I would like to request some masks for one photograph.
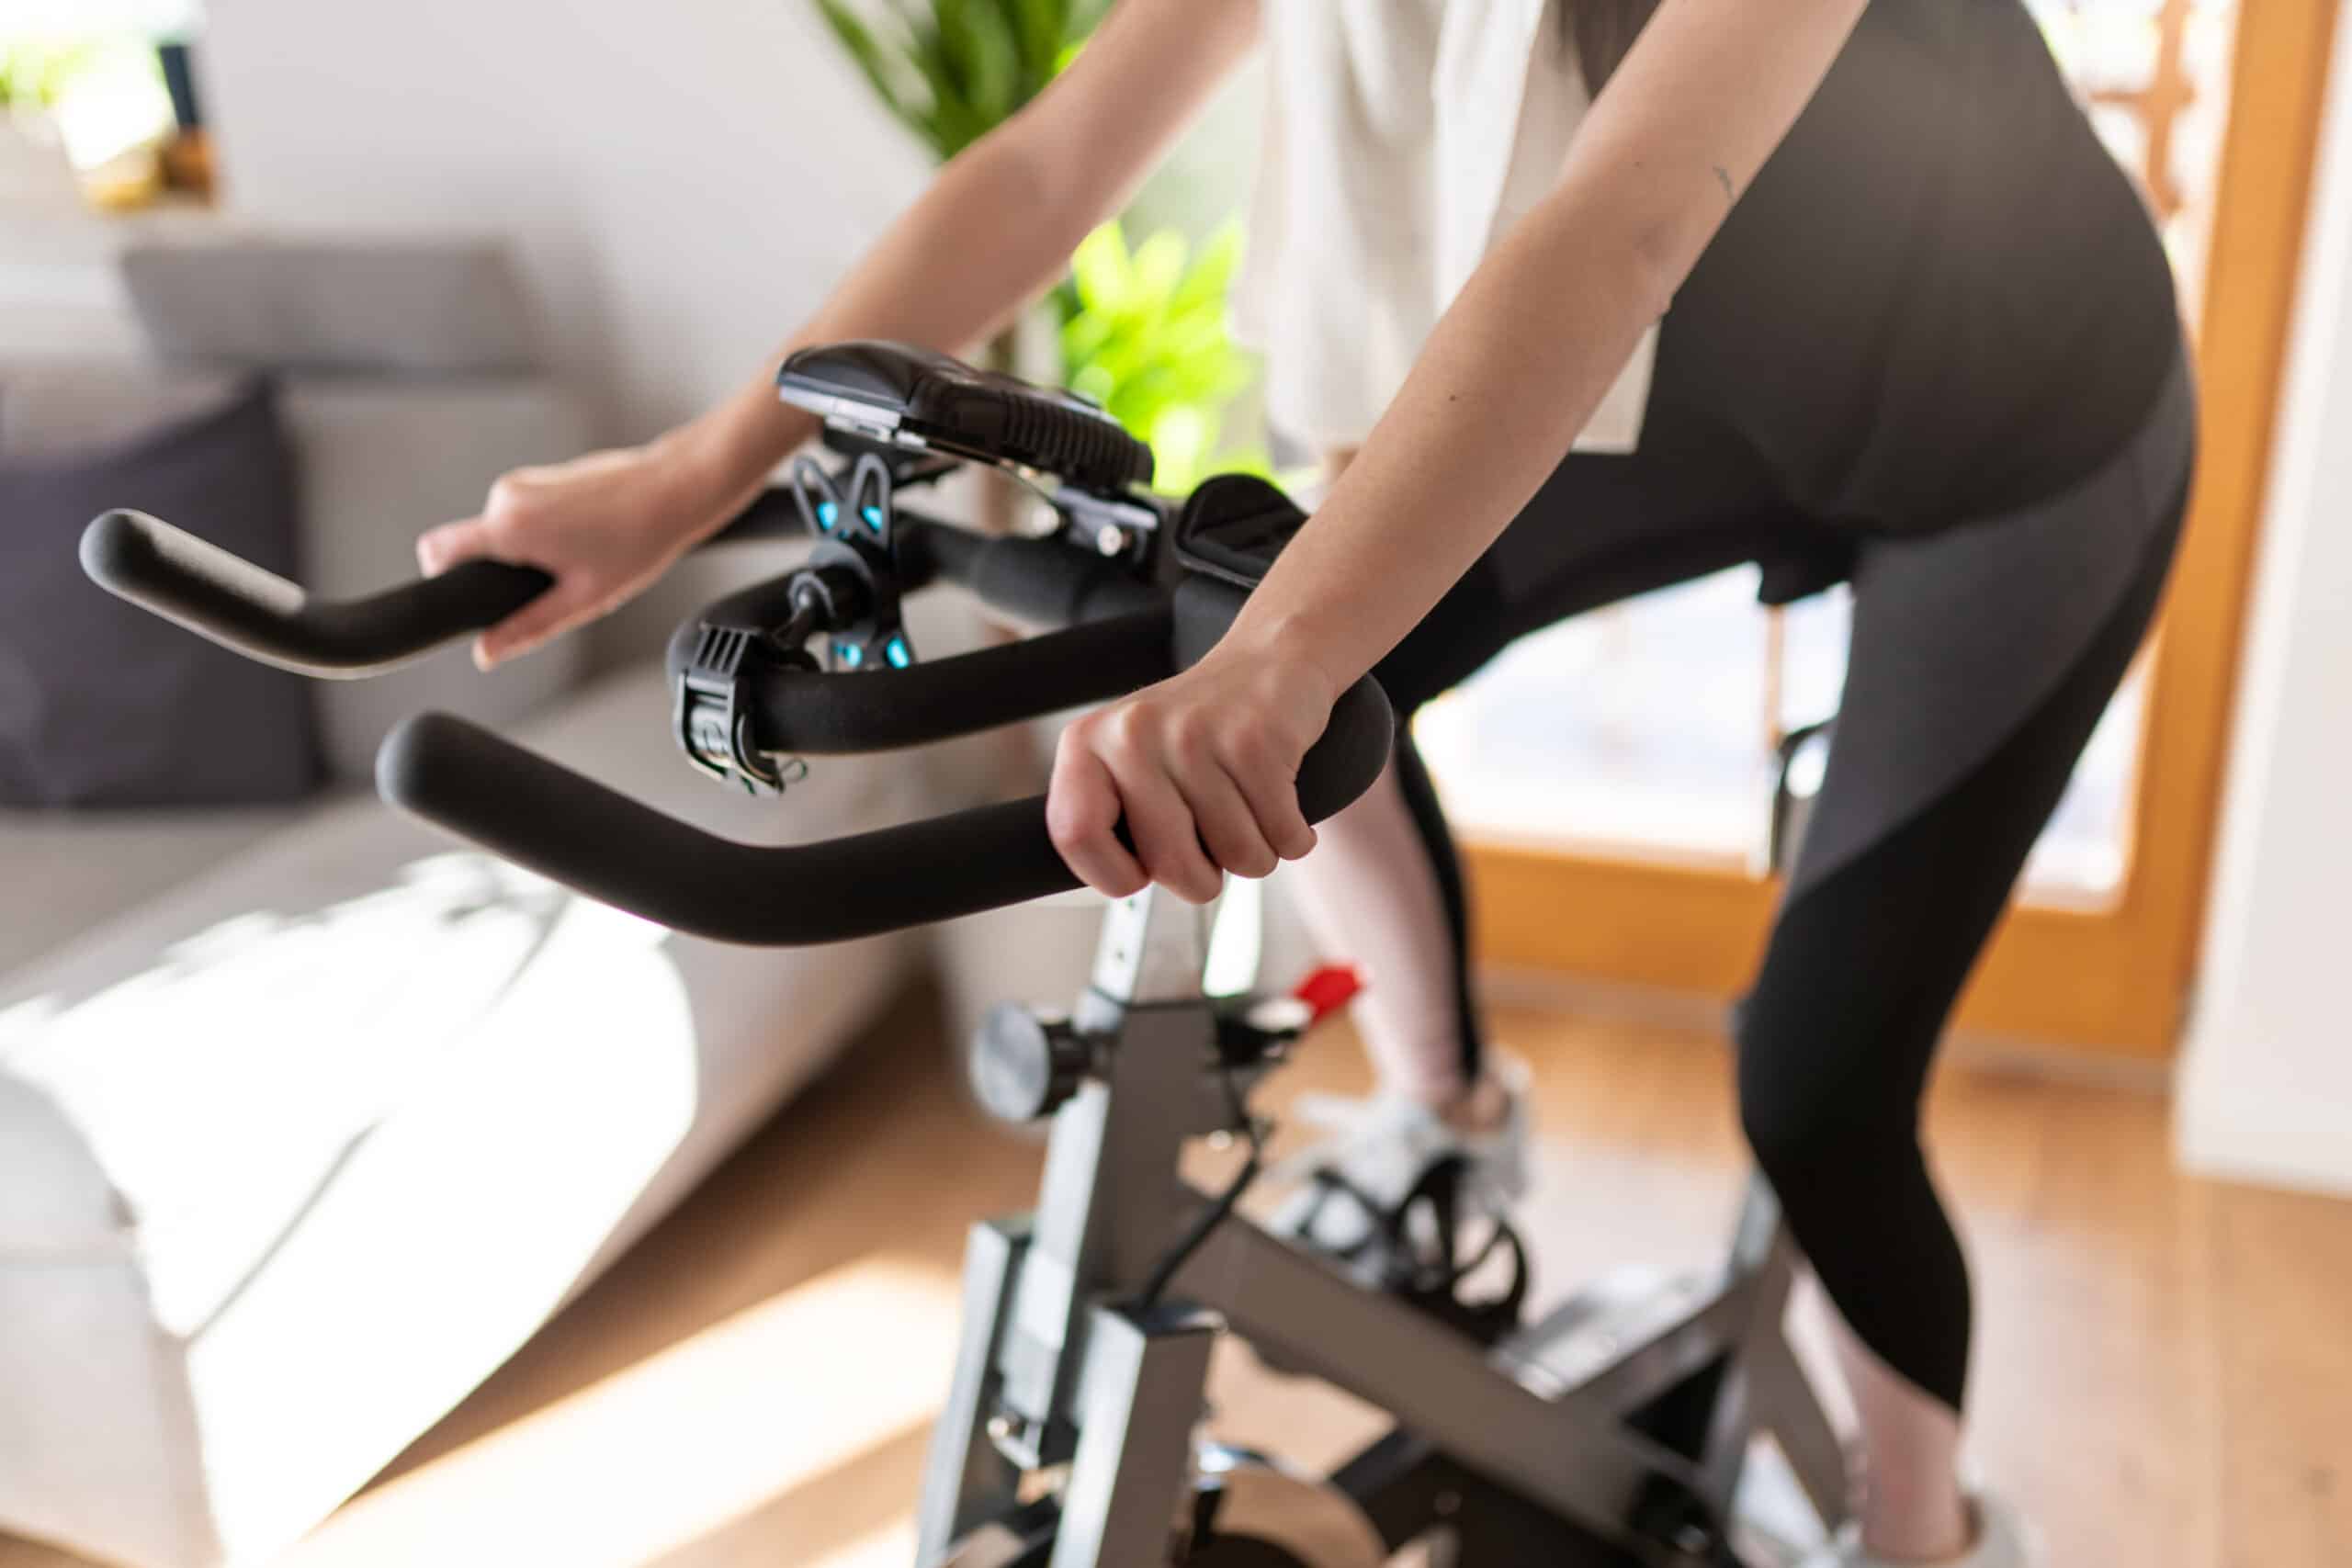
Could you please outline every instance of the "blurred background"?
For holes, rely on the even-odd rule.
[[[547,1562],[904,1562],[899,1514],[952,1338],[956,1237],[974,1213],[1019,1202],[1035,1153],[968,1123],[943,1053],[995,995],[1066,996],[1081,972],[1095,910],[1074,899],[822,956],[745,955],[636,928],[396,823],[364,790],[376,739],[414,707],[463,710],[734,837],[816,838],[1003,792],[1035,775],[1038,739],[826,766],[781,812],[709,797],[663,753],[660,639],[699,600],[781,559],[777,545],[708,552],[642,604],[485,682],[453,655],[380,684],[322,693],[229,669],[95,597],[73,564],[72,535],[101,506],[141,503],[337,593],[402,575],[418,529],[469,512],[503,468],[654,434],[735,387],[941,163],[1024,104],[1080,46],[1110,0],[415,0],[395,8],[287,0],[0,0],[0,742],[56,749],[49,768],[0,776],[0,1564],[538,1561]],[[2334,981],[2351,887],[2352,678],[2352,40],[2333,0],[2030,0],[2055,54],[2164,223],[2201,361],[2205,452],[2186,554],[2158,632],[2106,719],[1967,998],[1938,1122],[1987,1279],[1986,1445],[2046,1488],[2083,1559],[2188,1565],[2352,1562],[2350,1212],[2352,1038]],[[1766,852],[1782,755],[1837,708],[1849,606],[1843,590],[1770,611],[1739,570],[1532,637],[1422,716],[1421,740],[1474,855],[1487,985],[1564,1099],[1538,1234],[1567,1259],[1657,1236],[1705,1238],[1737,1162],[1720,1079],[1721,1009],[1744,985],[1772,906]],[[1263,427],[1253,362],[1225,330],[1264,85],[1252,68],[1020,327],[979,353],[1092,394],[1154,447],[1165,490],[1232,468],[1294,478],[1304,457]],[[1314,1449],[1354,1417],[1239,1385],[1232,1407]],[[1270,976],[1307,962],[1275,882],[1269,902]],[[918,630],[942,650],[984,634],[937,605]],[[911,1060],[944,1086],[896,1105],[881,1087]],[[938,1212],[930,1172],[959,1167],[971,1206]],[[1346,1049],[1302,1075],[1347,1086]]]

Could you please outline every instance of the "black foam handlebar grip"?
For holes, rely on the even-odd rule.
[[[1166,596],[1118,562],[1088,555],[1057,539],[989,536],[901,512],[907,544],[918,560],[921,581],[943,580],[956,583],[998,611],[1036,626],[1059,626],[1125,614],[1164,600]]]
[[[118,509],[93,520],[83,535],[79,555],[87,576],[108,591],[250,659],[300,674],[332,680],[374,675],[427,652],[447,640],[492,626],[539,595],[552,580],[536,569],[484,559],[463,562],[447,572],[362,598],[340,601],[317,600],[298,585],[151,515]]]
[[[1169,604],[1162,603],[1113,619],[1082,623],[1060,631],[899,668],[836,674],[794,669],[772,669],[744,693],[752,742],[762,750],[797,754],[856,754],[944,740],[1127,694],[1173,672],[1173,617]]]
[[[837,942],[972,914],[1074,888],[1079,883],[1050,841],[1042,795],[808,845],[762,848],[723,840],[655,811],[459,718],[430,713],[407,719],[388,738],[377,761],[379,791],[390,802],[582,894],[680,931],[733,944],[786,946]],[[1368,676],[1344,694],[1298,775],[1300,807],[1311,821],[1329,817],[1368,788],[1390,758],[1394,716],[1379,687]]]

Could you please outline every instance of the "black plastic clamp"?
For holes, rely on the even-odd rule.
[[[721,783],[735,784],[754,795],[775,795],[807,777],[807,763],[797,757],[774,757],[751,746],[741,691],[748,666],[756,659],[773,659],[815,671],[816,660],[796,648],[783,646],[750,629],[705,625],[689,660],[675,684],[676,701],[673,717],[678,741],[692,765]]]

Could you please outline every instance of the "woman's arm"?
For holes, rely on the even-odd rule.
[[[797,346],[857,338],[891,338],[957,354],[995,331],[1059,277],[1079,241],[1119,208],[1256,39],[1258,0],[1121,0],[1071,65],[1021,112],[950,162],[919,201],[897,220],[815,313],[736,395],[672,436],[713,489],[745,498],[813,428],[805,413],[778,403],[773,377],[782,358]]]
[[[802,344],[885,336],[955,352],[998,327],[1059,275],[1079,239],[1117,208],[1255,37],[1256,0],[1122,0],[1076,62],[1020,114],[957,156],[861,260],[807,323],[736,392],[707,412],[647,445],[511,472],[493,485],[481,514],[429,531],[418,542],[419,563],[430,573],[477,555],[540,566],[557,579],[551,589],[476,641],[476,660],[485,666],[520,654],[628,599],[742,508],[784,457],[815,431],[811,417],[778,402],[772,378],[782,355]]]
[[[1736,198],[1809,100],[1864,9],[1862,0],[1664,0],[1581,125],[1556,186],[1490,254],[1436,326],[1404,386],[1309,524],[1299,532],[1215,652],[1193,671],[1070,727],[1057,758],[1049,820],[1064,856],[1093,886],[1120,897],[1154,879],[1196,900],[1215,896],[1218,867],[1257,876],[1313,846],[1290,781],[1337,694],[1396,644],[1501,533],[1561,460],[1645,330],[1664,310]],[[1124,812],[1138,851],[1129,855],[1111,831]]]

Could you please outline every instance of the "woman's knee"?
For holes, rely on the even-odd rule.
[[[1841,1137],[1828,1096],[1800,1074],[1770,1072],[1762,1054],[1742,1044],[1738,1079],[1738,1106],[1742,1131],[1758,1167],[1781,1187],[1783,1176],[1835,1162]]]
[[[1917,1102],[1904,1075],[1871,1069],[1888,1063],[1887,1040],[1876,1051],[1815,1034],[1794,1040],[1773,1019],[1750,1016],[1739,1041],[1737,1081],[1740,1124],[1758,1165],[1784,1194],[1799,1184],[1821,1180],[1868,1179],[1867,1170],[1883,1168],[1890,1156],[1917,1147]],[[1824,1009],[1806,1022],[1808,1029],[1839,1031],[1836,1009]]]

